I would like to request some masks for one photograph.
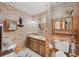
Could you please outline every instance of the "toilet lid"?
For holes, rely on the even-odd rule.
[[[57,51],[56,53],[56,57],[67,57],[65,53],[61,51]]]

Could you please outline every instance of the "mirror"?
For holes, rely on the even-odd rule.
[[[53,21],[53,29],[57,30],[58,29],[62,29],[60,28],[61,26],[61,22],[59,21]]]
[[[65,29],[72,29],[72,18],[67,18],[65,21]]]
[[[55,29],[60,29],[60,21],[56,21],[55,24]]]
[[[4,31],[8,32],[11,31],[15,31],[17,28],[17,22],[15,21],[9,20],[5,20],[4,23]]]
[[[63,20],[61,22],[62,26],[62,30],[63,29],[67,28],[65,26],[65,21]]]
[[[61,23],[62,23],[62,29],[72,29],[72,18],[65,18],[67,19],[63,19]]]
[[[57,20],[58,19],[54,20],[53,21],[53,29],[57,30],[58,29],[63,29],[68,30],[72,29],[72,17],[68,17],[66,18],[65,18]]]
[[[10,21],[9,26],[9,30],[16,30],[17,24],[16,26],[16,21]]]

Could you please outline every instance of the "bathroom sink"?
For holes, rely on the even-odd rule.
[[[45,40],[45,36],[40,35],[36,35],[32,34],[30,35],[26,35],[33,38],[35,38],[41,40]]]

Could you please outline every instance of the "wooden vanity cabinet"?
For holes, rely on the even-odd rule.
[[[26,43],[26,47],[31,49],[31,50],[44,57],[45,55],[45,41],[38,39],[30,37],[27,36]]]

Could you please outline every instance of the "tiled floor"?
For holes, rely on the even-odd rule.
[[[25,48],[16,55],[19,57],[42,57],[28,48]]]

